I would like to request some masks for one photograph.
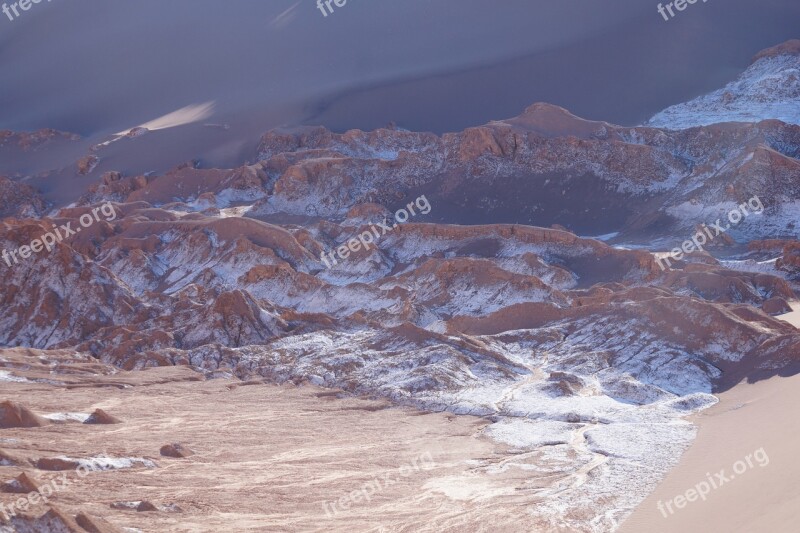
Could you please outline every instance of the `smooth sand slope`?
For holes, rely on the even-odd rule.
[[[621,528],[621,533],[723,531],[729,533],[775,532],[798,532],[797,510],[800,505],[800,462],[796,456],[800,445],[800,417],[797,412],[800,401],[800,375],[787,378],[775,378],[754,384],[742,384],[721,395],[719,404],[698,416],[696,420],[700,427],[698,438],[679,463],[652,495],[648,497]],[[708,494],[706,501],[687,502],[682,509],[673,508],[675,512],[664,517],[657,507],[658,502],[673,500],[707,479],[708,472],[715,481],[722,468],[730,480]],[[745,470],[738,464],[741,475],[734,473],[734,464],[752,454],[752,467]],[[763,448],[763,454],[754,455]]]
[[[794,325],[795,327],[800,328],[800,301],[795,301],[790,304],[793,310],[793,312],[782,315],[777,318],[781,319]]]

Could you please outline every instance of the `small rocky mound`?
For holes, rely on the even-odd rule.
[[[76,522],[85,530],[90,533],[122,533],[122,530],[102,518],[91,516],[84,513],[79,513],[76,517]]]
[[[86,419],[85,424],[118,424],[123,421],[109,414],[103,410],[98,408]]]
[[[792,311],[791,307],[786,300],[780,297],[773,297],[763,302],[762,306],[762,310],[766,313],[773,316],[782,315]]]
[[[42,458],[35,461],[34,464],[38,469],[48,471],[57,471],[76,470],[80,465],[79,461],[63,458],[55,457],[53,458]]]
[[[0,402],[0,428],[6,429],[11,428],[25,428],[42,427],[50,423],[45,419],[37,415],[25,407],[17,403],[10,401]]]
[[[10,453],[4,450],[0,449],[0,466],[17,466],[23,463],[21,459]]]
[[[156,512],[162,510],[150,501],[143,501],[114,502],[109,506],[113,509],[120,510],[134,510],[138,512]]]
[[[778,57],[784,55],[800,55],[800,39],[793,39],[761,51],[753,58],[753,63],[763,58]]]
[[[783,248],[783,256],[778,259],[776,263],[776,268],[789,274],[789,279],[800,279],[800,242],[796,241],[788,241]]]
[[[136,510],[138,512],[152,512],[160,510],[156,505],[148,501],[142,501],[137,505]]]
[[[16,494],[26,494],[37,491],[41,485],[41,482],[34,477],[31,473],[24,472],[12,480],[3,484],[0,488],[0,492]]]
[[[11,531],[22,533],[45,533],[49,532],[68,533],[86,533],[86,530],[81,527],[69,514],[51,505],[50,510],[41,516],[37,517],[18,515],[10,520],[12,527]]]
[[[23,218],[31,218],[41,216],[46,211],[46,204],[37,190],[23,183],[15,182],[4,176],[0,176],[0,218],[12,217]]]
[[[546,392],[556,397],[568,397],[578,395],[585,385],[584,381],[578,376],[563,372],[552,372],[548,379],[549,383],[543,387]]]
[[[186,458],[191,456],[195,454],[194,451],[178,443],[175,443],[167,445],[161,447],[160,452],[162,456],[177,458]]]
[[[83,176],[89,174],[97,165],[99,161],[98,157],[94,155],[90,155],[80,159],[77,163],[78,174]]]
[[[373,203],[363,203],[361,204],[357,204],[348,211],[345,217],[349,222],[357,222],[367,223],[382,222],[390,217],[391,213],[383,206]]]

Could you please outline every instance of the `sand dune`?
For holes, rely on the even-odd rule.
[[[800,330],[800,301],[795,301],[790,304],[793,310],[792,312],[776,317],[792,324]]]
[[[800,397],[800,375],[789,378],[775,378],[755,384],[743,384],[719,396],[720,403],[695,418],[700,427],[697,439],[654,493],[645,500],[622,527],[621,533],[638,533],[644,531],[659,533],[680,533],[700,531],[723,531],[733,533],[751,533],[755,532],[788,533],[797,531],[797,510],[800,503],[800,486],[796,483],[800,475],[800,464],[797,460],[797,451],[800,446],[800,422],[796,410]],[[762,447],[770,462],[765,466],[756,465],[710,493],[705,501],[689,502],[686,507],[664,517],[657,507],[659,501],[665,502],[682,494],[708,478],[707,473],[714,475],[724,468],[727,476],[735,476],[732,465]]]

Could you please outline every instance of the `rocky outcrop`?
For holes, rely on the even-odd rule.
[[[60,141],[76,141],[80,139],[78,135],[51,129],[43,129],[33,132],[15,132],[8,130],[0,130],[0,148],[6,148],[15,147],[26,151],[39,148],[50,143]]]
[[[27,494],[33,492],[38,491],[41,483],[36,477],[35,475],[29,472],[23,472],[12,480],[5,483],[0,487],[0,491],[7,493],[20,494]]]
[[[9,401],[0,402],[0,428],[30,428],[41,427],[49,424],[49,421],[31,411],[26,407],[15,402]]]
[[[34,218],[43,215],[46,208],[46,204],[37,191],[33,188],[25,184],[13,181],[6,177],[0,176],[0,218],[14,217],[15,218]]]
[[[160,452],[161,456],[176,458],[186,458],[194,455],[196,453],[189,448],[179,443],[173,443],[161,447]]]
[[[431,214],[414,220],[466,224],[512,223],[548,227],[557,224],[583,234],[621,233],[618,238],[670,237],[680,244],[698,224],[709,224],[757,195],[765,208],[757,223],[742,223],[714,243],[728,239],[738,242],[778,235],[791,235],[796,206],[787,199],[800,195],[800,126],[770,120],[757,123],[714,124],[678,131],[644,127],[633,128],[580,119],[559,107],[540,103],[529,107],[518,117],[439,136],[393,129],[337,134],[318,127],[269,132],[262,137],[257,162],[234,169],[202,169],[187,165],[161,175],[125,177],[109,173],[82,198],[82,203],[144,201],[176,211],[192,212],[239,207],[250,217],[300,221],[321,218],[337,222],[361,217],[360,210],[373,206],[370,218],[393,212],[424,193],[434,206]]]
[[[768,314],[774,316],[780,315],[792,312],[792,308],[785,299],[778,297],[774,297],[763,302],[762,307],[763,311]]]
[[[99,158],[94,155],[88,155],[78,160],[77,165],[77,170],[78,174],[82,176],[86,175],[90,173],[95,169],[99,162]]]
[[[4,272],[7,285],[20,288],[6,293],[1,320],[8,341],[40,347],[74,347],[126,369],[188,363],[211,372],[229,365],[240,377],[262,372],[254,359],[245,364],[234,349],[278,344],[284,339],[330,330],[344,334],[354,327],[402,327],[407,324],[454,335],[495,334],[513,330],[546,327],[560,320],[572,324],[604,315],[602,305],[626,305],[655,297],[700,298],[713,314],[716,305],[743,304],[760,307],[772,298],[793,299],[793,291],[786,281],[773,274],[727,270],[714,260],[678,263],[664,273],[651,253],[615,248],[597,240],[582,238],[564,230],[504,224],[466,226],[407,222],[377,240],[367,254],[356,254],[328,270],[317,255],[364,231],[371,223],[362,216],[381,212],[372,206],[338,223],[330,221],[313,222],[305,228],[283,227],[246,218],[196,214],[186,216],[140,203],[115,205],[116,218],[102,221],[52,250]],[[12,225],[6,237],[17,243],[36,237],[45,224],[26,222]],[[88,206],[60,210],[55,221],[75,220],[92,211]],[[658,339],[667,333],[631,322],[631,329]],[[768,316],[755,314],[746,319],[761,322]],[[689,323],[680,334],[692,338]],[[29,298],[42,303],[32,307]]]
[[[123,422],[116,417],[113,416],[103,410],[98,408],[84,421],[85,424],[102,425],[115,424],[119,424]]]
[[[124,530],[119,528],[102,518],[93,516],[86,513],[79,513],[75,518],[76,523],[88,533],[123,533]]]
[[[795,241],[786,243],[782,251],[782,255],[776,262],[776,268],[787,273],[791,279],[800,280],[800,242]]]

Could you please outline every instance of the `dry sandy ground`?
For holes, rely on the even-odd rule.
[[[777,317],[778,318],[794,325],[795,327],[800,328],[800,301],[795,301],[790,304],[793,310],[793,312]]]
[[[207,380],[187,368],[160,368],[137,372],[120,372],[98,378],[99,362],[61,365],[51,379],[69,379],[68,388],[30,382],[8,382],[8,374],[36,378],[37,366],[20,366],[4,351],[6,380],[0,383],[1,400],[18,401],[40,415],[60,412],[89,413],[98,407],[123,421],[115,425],[86,425],[76,421],[35,428],[0,429],[0,450],[19,458],[42,482],[60,477],[60,473],[35,470],[26,461],[47,457],[87,458],[103,453],[113,457],[145,458],[154,461],[158,467],[95,472],[82,479],[72,469],[67,473],[74,482],[51,498],[56,507],[73,516],[80,512],[102,517],[118,527],[145,532],[298,531],[534,531],[536,526],[523,510],[533,504],[531,493],[516,488],[536,477],[535,472],[501,467],[513,458],[504,447],[478,434],[487,423],[484,419],[444,414],[425,414],[409,409],[392,408],[382,402],[336,397],[335,393],[309,386],[250,384],[224,379]],[[323,502],[336,501],[376,479],[368,502],[361,495],[336,517],[327,517]],[[441,488],[466,476],[477,499],[446,498]],[[159,447],[178,441],[197,453],[186,459],[161,457]],[[148,501],[163,509],[174,505],[181,510],[138,511],[112,508],[113,503]],[[0,465],[0,483],[16,477],[23,469]],[[19,496],[0,493],[0,501],[8,505]],[[36,517],[48,508],[40,503],[30,513]]]
[[[0,351],[0,399],[22,403],[40,416],[58,413],[88,414],[99,407],[123,422],[112,425],[89,425],[73,421],[32,428],[0,429],[0,456],[15,458],[17,465],[0,465],[0,484],[26,471],[45,482],[67,475],[71,484],[50,498],[55,507],[72,516],[82,512],[108,520],[124,532],[316,532],[329,531],[386,532],[545,532],[527,511],[537,508],[536,488],[555,486],[571,474],[539,454],[516,454],[480,433],[488,422],[482,418],[424,413],[371,400],[340,397],[335,392],[310,386],[276,385],[227,379],[208,379],[186,367],[172,367],[125,373],[86,357],[83,361],[70,352],[40,352],[20,349]],[[623,525],[622,532],[767,531],[796,531],[800,466],[796,458],[800,435],[795,408],[800,397],[800,376],[741,385],[721,395],[721,403],[695,418],[701,432],[679,464]],[[665,519],[655,505],[675,498],[724,468],[729,478],[735,463],[762,448],[770,463],[762,467],[760,462],[709,494],[705,502],[695,500]],[[57,457],[88,458],[102,454],[117,458],[144,458],[155,465],[92,473],[81,479],[74,470],[55,472],[33,468],[32,460]],[[169,443],[182,443],[197,454],[181,459],[160,456],[159,449]],[[150,501],[158,510],[148,511],[114,508],[113,503]],[[19,495],[0,493],[0,503],[10,505]],[[48,508],[39,503],[29,513],[40,517]],[[333,516],[330,502],[335,502],[339,512]]]
[[[700,427],[697,439],[678,465],[661,484],[635,511],[621,529],[621,533],[657,532],[676,533],[715,531],[750,533],[761,531],[773,533],[797,532],[800,515],[800,463],[797,459],[797,451],[800,447],[800,417],[797,412],[800,401],[800,375],[787,378],[775,378],[753,384],[742,384],[720,395],[720,403],[695,418]],[[673,502],[674,515],[665,510],[666,517],[656,508],[659,501],[665,502],[685,493],[710,475],[717,484],[717,475],[723,469],[730,480],[711,490],[706,499],[683,503],[684,507],[678,510]],[[755,454],[747,468],[746,457],[763,448],[767,460],[758,461]],[[733,471],[736,461],[746,461],[738,465],[741,476]]]

